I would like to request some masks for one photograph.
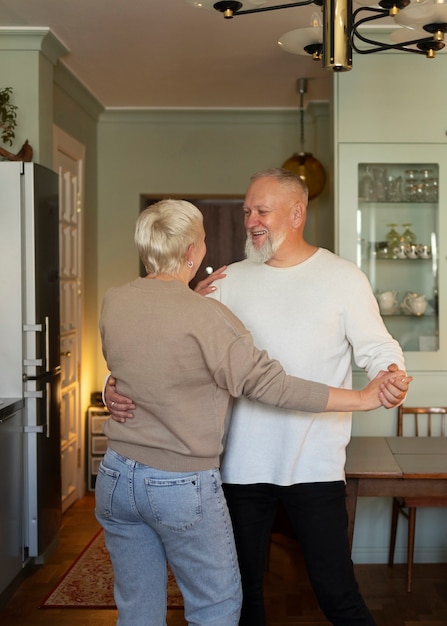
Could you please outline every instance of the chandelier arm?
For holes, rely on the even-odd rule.
[[[388,15],[388,11],[385,9],[381,9],[370,7],[362,7],[353,13],[353,24],[351,34],[351,45],[356,52],[367,54],[371,51],[360,50],[355,43],[355,37],[368,44],[376,47],[373,51],[378,51],[385,50],[387,45],[368,38],[361,34],[357,29],[364,24],[380,19]],[[374,15],[370,15],[355,21],[357,14],[365,9],[376,14]]]
[[[369,51],[360,51],[355,43],[355,37],[370,45],[377,46],[377,51],[384,49],[385,44],[370,39],[361,34],[358,30],[359,27],[366,23],[381,19],[389,14],[388,10],[380,8],[368,7],[359,7],[353,14],[353,18],[351,34],[350,38],[353,49],[361,53],[369,53]],[[364,10],[374,13],[374,15],[370,15],[356,20],[358,14]]]
[[[320,4],[319,0],[301,0],[303,1],[285,4],[266,7],[262,7],[250,9],[234,11],[233,16],[263,12],[295,7],[304,6],[311,4]]]
[[[407,47],[407,46],[416,45],[425,42],[429,43],[434,41],[432,37],[427,38],[423,38],[415,40],[402,42],[399,44],[394,44],[393,49],[421,54],[425,55],[427,51]]]
[[[399,50],[405,52],[410,52],[416,54],[422,55],[426,55],[426,52],[422,50],[411,48],[407,48],[405,42],[404,44],[380,45],[375,48],[367,49],[368,50],[358,48],[354,43],[353,48],[357,53],[365,55],[388,50]],[[418,40],[421,41],[426,41],[424,40]]]
[[[416,45],[423,42],[433,42],[433,37],[429,37],[393,44],[389,44],[378,42],[363,36],[357,30],[357,25],[353,28],[351,45],[355,51],[360,54],[369,54],[382,51],[394,50],[398,50],[406,52],[411,52],[417,54],[427,54],[424,50],[415,49],[407,46]],[[359,48],[355,43],[354,37],[356,37],[365,43],[376,47],[364,50]]]
[[[389,10],[387,9],[376,7],[362,6],[358,8],[353,12],[353,20],[355,20],[358,14],[365,11],[377,13],[377,16],[370,16],[369,18],[365,17],[360,19],[358,23],[363,23],[364,20],[378,19],[381,17],[385,17],[389,16]]]
[[[433,41],[433,36],[392,44],[388,44],[370,39],[362,35],[357,29],[362,25],[389,15],[388,9],[382,9],[371,7],[359,7],[353,14],[353,20],[362,11],[374,12],[377,15],[368,16],[355,21],[353,27],[351,35],[351,44],[354,50],[360,54],[371,54],[377,52],[392,50],[402,51],[422,55],[426,55],[426,51],[408,47],[425,42],[429,43]],[[355,36],[363,42],[374,47],[366,50],[358,47],[355,42]]]

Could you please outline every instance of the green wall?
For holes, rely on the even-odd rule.
[[[259,110],[206,110],[114,111],[108,110],[101,114],[98,129],[98,294],[98,309],[107,288],[130,280],[138,273],[138,260],[133,241],[134,226],[140,205],[140,194],[193,196],[198,195],[243,195],[251,175],[261,169],[279,166],[299,148],[299,120],[297,111]],[[332,157],[328,141],[329,103],[315,103],[306,111],[306,150],[315,152],[329,173]],[[308,238],[328,247],[332,246],[332,213],[330,199],[330,181],[324,193],[312,202],[308,220]],[[98,370],[98,385],[102,382],[105,371],[101,364]]]

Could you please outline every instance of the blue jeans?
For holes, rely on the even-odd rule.
[[[168,560],[184,598],[185,616],[189,624],[196,626],[237,626],[239,618],[242,598],[239,571],[231,523],[221,484],[219,469],[187,473],[161,471],[121,456],[108,448],[99,470],[96,485],[96,517],[104,529],[106,544],[110,554],[115,578],[114,591],[118,612],[118,626],[162,626],[166,625],[167,564]]]
[[[263,578],[271,530],[280,501],[288,515],[295,534],[301,544],[309,578],[321,608],[329,622],[335,626],[375,626],[374,621],[364,602],[355,579],[347,531],[348,521],[345,503],[345,484],[338,482],[299,484],[288,486],[279,486],[271,484],[251,484],[245,485],[223,484],[232,520],[242,579],[243,601],[240,626],[264,626],[266,622],[263,598]]]

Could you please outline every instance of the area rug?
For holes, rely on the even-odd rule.
[[[44,599],[39,608],[57,608],[116,609],[113,594],[113,571],[109,555],[104,543],[104,534],[101,529],[67,571],[50,594]],[[183,599],[171,570],[168,569],[168,609],[183,608]]]

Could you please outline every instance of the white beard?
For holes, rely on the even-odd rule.
[[[275,236],[269,235],[264,243],[261,247],[255,247],[255,246],[250,235],[248,235],[245,245],[245,250],[246,258],[251,262],[260,264],[265,263],[271,259],[283,243],[286,237],[286,233],[285,232]]]

